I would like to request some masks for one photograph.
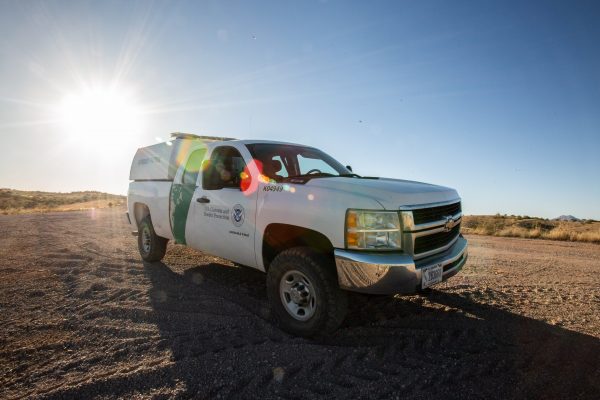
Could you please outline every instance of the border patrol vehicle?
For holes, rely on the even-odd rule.
[[[460,199],[455,189],[412,181],[359,176],[319,149],[297,144],[257,140],[240,140],[174,133],[169,141],[141,148],[136,153],[131,166],[127,216],[138,238],[139,251],[143,260],[151,262],[163,259],[169,240],[266,273],[267,293],[275,320],[286,331],[306,337],[334,332],[345,318],[348,290],[369,294],[410,294],[426,289],[451,277],[461,270],[467,259],[467,243],[460,232],[462,213]]]

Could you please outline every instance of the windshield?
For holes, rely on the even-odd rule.
[[[290,178],[313,178],[339,176],[352,176],[353,174],[345,167],[330,156],[318,149],[304,146],[294,145],[268,144],[249,144],[247,146],[253,158],[262,164],[263,174],[276,181],[283,181]]]

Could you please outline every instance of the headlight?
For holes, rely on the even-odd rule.
[[[401,232],[398,212],[382,211],[373,211],[353,210],[349,209],[346,214],[346,246],[348,249],[375,250],[396,250],[401,249]]]

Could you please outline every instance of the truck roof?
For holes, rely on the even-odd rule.
[[[307,147],[311,147],[304,144],[293,143],[291,142],[274,141],[270,140],[250,139],[244,139],[242,140],[236,140],[236,142],[244,144],[270,144],[285,145],[289,145]]]
[[[170,133],[171,139],[178,139],[197,140],[201,140],[206,142],[210,142],[229,141],[236,140],[235,138],[208,136],[197,135],[189,133],[177,132]]]
[[[234,142],[244,144],[268,144],[289,145],[293,145],[307,147],[306,145],[288,142],[277,141],[256,139],[239,139],[227,137],[210,136],[191,134],[193,133],[173,132],[171,135],[171,140],[175,139],[192,140],[199,140],[206,143],[217,144],[221,142]]]

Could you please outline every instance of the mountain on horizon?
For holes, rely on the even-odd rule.
[[[553,220],[558,221],[566,221],[573,222],[580,221],[580,219],[575,217],[572,215],[562,215],[558,217],[553,219]]]

